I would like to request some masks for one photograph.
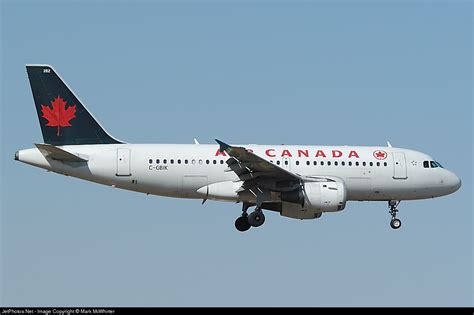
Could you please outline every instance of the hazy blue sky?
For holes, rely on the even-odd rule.
[[[300,306],[436,306],[473,305],[472,96],[473,77],[472,48],[473,8],[471,1],[385,1],[375,2],[337,1],[169,1],[165,2],[105,1],[1,1],[2,88],[1,95],[1,305],[231,306],[236,305]],[[194,136],[202,143],[212,143],[215,137],[233,143],[384,145],[387,139],[394,145],[426,152],[462,178],[463,186],[457,193],[439,199],[401,203],[399,217],[404,224],[398,232],[390,229],[386,202],[349,203],[343,212],[323,215],[320,220],[297,221],[269,213],[264,227],[239,234],[233,226],[241,205],[164,198],[118,190],[54,174],[13,161],[13,152],[43,142],[25,69],[25,63],[51,63],[107,129],[117,138],[140,143],[192,143]]]

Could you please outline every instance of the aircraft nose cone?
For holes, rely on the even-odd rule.
[[[454,192],[458,190],[461,187],[462,183],[459,177],[454,174],[455,173],[450,173],[448,178],[447,180],[447,184],[452,190],[452,192]]]
[[[454,191],[456,191],[461,187],[462,183],[460,178],[456,176],[456,180],[453,189],[454,187]]]

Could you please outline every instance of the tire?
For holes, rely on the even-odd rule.
[[[257,210],[248,215],[248,223],[253,227],[258,227],[262,225],[265,221],[265,216],[261,210]]]
[[[250,229],[251,226],[250,225],[248,221],[247,217],[242,216],[238,218],[237,218],[235,222],[235,226],[238,231],[243,232],[244,232]]]
[[[401,221],[398,219],[395,218],[391,220],[390,225],[392,229],[399,229],[401,226]]]

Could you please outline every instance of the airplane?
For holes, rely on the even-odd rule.
[[[63,80],[51,65],[30,64],[26,68],[43,137],[44,143],[37,143],[34,148],[18,150],[13,159],[53,172],[109,186],[147,194],[179,198],[224,201],[242,204],[242,212],[235,222],[235,228],[242,232],[261,226],[265,221],[264,210],[279,212],[281,216],[302,220],[320,218],[323,213],[337,212],[344,209],[347,201],[387,201],[390,217],[390,226],[394,229],[400,228],[401,222],[397,217],[398,207],[401,201],[433,198],[455,193],[461,186],[461,179],[427,154],[408,149],[392,147],[388,141],[386,147],[372,146],[319,146],[297,145],[231,145],[216,139],[217,144],[199,144],[196,139],[194,144],[133,144],[118,140],[107,132]]]

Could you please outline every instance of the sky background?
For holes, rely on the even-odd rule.
[[[472,50],[473,6],[470,1],[174,1],[159,2],[100,1],[1,1],[1,306],[431,306],[473,306],[472,96],[473,76]],[[234,221],[242,212],[239,204],[172,199],[114,189],[51,173],[12,160],[15,151],[43,142],[25,69],[26,63],[50,63],[113,136],[133,143],[192,143],[195,137],[202,143],[212,143],[215,137],[230,143],[352,145],[384,145],[388,139],[394,145],[428,153],[462,178],[463,187],[453,195],[431,200],[402,202],[400,208],[401,230],[391,230],[386,202],[349,202],[343,212],[322,215],[322,219],[306,221],[293,220],[268,211],[265,226],[241,234],[234,229]]]

